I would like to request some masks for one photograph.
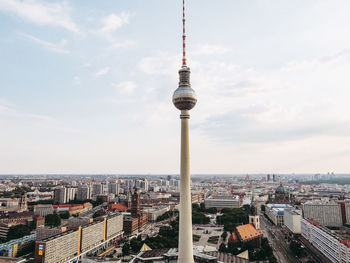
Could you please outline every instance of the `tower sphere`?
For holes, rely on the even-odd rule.
[[[177,109],[182,110],[191,110],[195,105],[197,101],[197,99],[195,91],[191,88],[190,81],[190,70],[186,65],[179,70],[180,79],[179,86],[175,91],[172,98],[173,102],[173,103]]]

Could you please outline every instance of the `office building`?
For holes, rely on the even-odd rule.
[[[210,208],[214,207],[218,209],[227,208],[238,208],[242,205],[240,197],[237,195],[233,196],[225,196],[211,197],[204,199],[205,206],[206,208]]]

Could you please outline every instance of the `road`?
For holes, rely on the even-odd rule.
[[[291,254],[284,239],[284,237],[282,233],[278,230],[276,226],[275,226],[262,215],[261,217],[260,215],[260,223],[263,234],[267,237],[272,248],[273,248],[274,254],[279,262],[284,263],[299,263],[300,261]]]

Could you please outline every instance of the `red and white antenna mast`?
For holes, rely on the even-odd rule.
[[[182,67],[187,67],[186,62],[186,41],[185,24],[186,20],[185,19],[185,0],[183,0],[183,36],[182,34],[183,42],[183,54],[182,63]]]

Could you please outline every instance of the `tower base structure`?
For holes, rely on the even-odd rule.
[[[193,250],[192,223],[192,203],[190,183],[190,173],[189,138],[189,120],[190,116],[188,110],[182,110],[180,115],[181,123],[181,152],[180,185],[180,210],[179,214],[180,218],[179,227],[179,246],[178,263],[194,263]]]

